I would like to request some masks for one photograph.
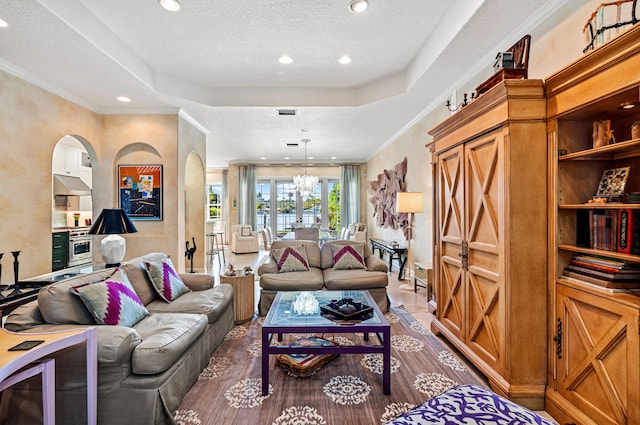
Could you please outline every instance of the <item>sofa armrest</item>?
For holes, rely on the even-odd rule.
[[[388,272],[388,267],[385,261],[374,255],[369,255],[365,260],[366,265],[368,271],[373,271]]]
[[[41,325],[45,323],[39,309],[37,300],[21,305],[16,308],[7,316],[6,321],[5,328],[10,331],[17,332],[23,331],[32,328],[32,327]]]
[[[201,291],[209,289],[213,287],[215,282],[214,276],[208,274],[200,273],[182,273],[178,274],[188,288],[189,287],[192,291]]]
[[[258,275],[260,276],[267,273],[278,273],[278,269],[277,265],[275,261],[271,255],[269,255],[267,259],[259,266],[258,271]]]
[[[135,329],[129,327],[119,326],[97,325],[98,356],[98,360],[100,364],[118,365],[131,362],[132,354],[136,346],[141,343],[142,339]]]

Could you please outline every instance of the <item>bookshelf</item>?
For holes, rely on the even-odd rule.
[[[603,212],[612,217],[624,208],[640,215],[640,203],[627,203],[625,195],[611,203],[586,203],[594,196],[604,171],[624,167],[631,167],[624,193],[640,192],[640,139],[632,139],[631,125],[640,119],[640,105],[632,109],[619,109],[624,102],[640,102],[640,26],[636,26],[609,42],[548,77],[545,81],[547,96],[547,134],[549,145],[549,195],[548,340],[548,382],[544,407],[559,423],[602,424],[636,424],[640,415],[640,291],[633,289],[611,289],[578,278],[562,276],[576,255],[597,256],[619,262],[640,262],[640,255],[618,251],[609,245],[609,249],[596,249],[592,243],[584,243],[585,215]],[[592,136],[595,121],[610,120],[616,142],[595,148]],[[610,237],[619,238],[617,219],[612,220]],[[587,226],[598,226],[593,222],[587,221]]]

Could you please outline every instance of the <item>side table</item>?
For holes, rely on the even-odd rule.
[[[255,313],[255,307],[254,294],[255,290],[254,285],[254,273],[246,274],[241,270],[237,270],[235,276],[230,276],[223,273],[220,276],[220,283],[228,283],[232,285],[234,292],[233,306],[234,312],[234,320],[236,324],[242,323],[251,319]]]

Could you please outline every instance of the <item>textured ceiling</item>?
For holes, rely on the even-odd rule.
[[[513,44],[540,15],[566,3],[560,0],[370,0],[369,8],[358,16],[347,11],[348,0],[181,0],[184,9],[177,13],[166,12],[155,0],[3,0],[0,4],[0,17],[8,22],[10,27],[0,30],[0,67],[99,113],[181,112],[207,130],[207,167],[223,167],[230,162],[280,163],[303,162],[303,148],[293,149],[284,145],[309,137],[308,153],[321,163],[365,162],[435,102],[441,103],[453,86],[478,73],[490,70],[495,53]],[[295,117],[277,117],[277,108],[293,108],[299,112]],[[283,53],[293,57],[294,63],[284,66],[276,61]],[[354,59],[350,65],[337,64],[338,58],[346,54]],[[123,105],[114,98],[119,95],[129,96],[133,101]]]

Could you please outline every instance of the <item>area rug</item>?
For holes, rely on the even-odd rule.
[[[276,364],[275,356],[270,356],[269,396],[261,396],[261,343],[259,337],[263,319],[259,318],[233,328],[215,352],[196,383],[187,394],[175,414],[175,421],[181,425],[243,424],[258,425],[298,425],[379,424],[384,423],[458,384],[473,384],[482,385],[454,354],[407,312],[401,308],[393,308],[385,316],[390,323],[392,336],[391,363],[391,395],[384,395],[382,385],[382,357],[378,354],[363,354],[341,355],[332,360],[310,377],[300,378],[292,376]],[[360,343],[363,334],[339,334],[325,337],[343,345]]]

